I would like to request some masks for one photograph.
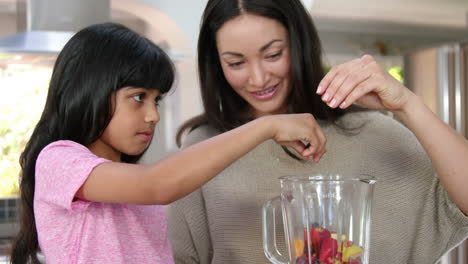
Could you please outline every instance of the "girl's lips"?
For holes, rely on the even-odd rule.
[[[149,133],[145,132],[143,133],[137,133],[137,135],[141,136],[144,140],[144,141],[148,142],[150,141],[152,137],[152,133]]]
[[[279,84],[276,85],[270,88],[257,92],[251,92],[251,95],[257,99],[260,100],[268,100],[272,98],[275,94],[279,85]]]

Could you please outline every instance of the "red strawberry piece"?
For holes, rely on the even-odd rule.
[[[311,257],[311,263],[316,263],[317,261],[317,257],[316,253],[313,253]]]
[[[320,249],[320,245],[321,241],[325,238],[330,238],[331,236],[331,234],[329,230],[325,228],[319,227],[315,227],[311,230],[311,234],[312,246],[316,252],[317,251]]]
[[[326,260],[330,258],[331,259],[335,258],[337,251],[338,247],[337,240],[334,239],[330,237],[326,237],[321,241],[319,255],[319,261],[327,263]]]

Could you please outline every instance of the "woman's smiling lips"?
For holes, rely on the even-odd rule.
[[[280,84],[275,85],[275,86],[258,91],[254,92],[250,92],[252,96],[259,100],[268,100],[272,98],[275,94],[279,85]]]

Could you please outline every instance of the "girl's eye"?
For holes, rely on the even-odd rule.
[[[141,94],[134,95],[133,98],[134,100],[138,102],[142,102],[144,98],[145,94],[141,93]]]
[[[162,99],[162,97],[161,96],[157,96],[155,100],[155,105],[159,106]]]

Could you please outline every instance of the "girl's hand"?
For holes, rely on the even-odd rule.
[[[286,114],[282,115],[271,115],[262,118],[272,121],[271,125],[272,131],[271,138],[281,145],[291,147],[307,161],[311,155],[314,162],[318,162],[326,151],[326,138],[322,130],[314,118],[312,114]]]
[[[344,109],[355,103],[371,109],[381,110],[400,111],[406,108],[411,97],[412,92],[410,91],[397,80],[388,73],[374,60],[372,56],[366,55],[361,58],[333,67],[326,75],[319,85],[317,93],[322,95],[322,100],[333,108],[339,107]]]

